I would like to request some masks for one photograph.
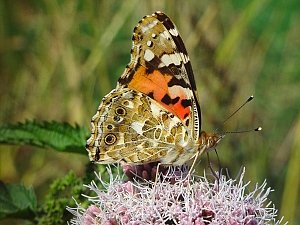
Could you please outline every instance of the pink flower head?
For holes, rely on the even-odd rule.
[[[245,169],[238,180],[226,179],[226,176],[221,176],[218,182],[211,182],[205,177],[197,177],[193,175],[193,179],[189,180],[189,185],[186,185],[186,169],[181,169],[177,167],[171,167],[163,173],[160,173],[159,178],[156,184],[152,181],[147,179],[142,180],[123,181],[122,177],[119,173],[114,177],[109,166],[107,170],[110,175],[111,182],[107,183],[102,181],[100,176],[97,176],[106,190],[99,190],[94,181],[86,186],[98,195],[95,197],[87,197],[91,204],[87,209],[83,209],[78,203],[78,208],[67,208],[75,216],[69,223],[76,225],[123,224],[133,225],[144,224],[183,224],[204,225],[209,224],[216,225],[225,224],[236,225],[281,224],[282,220],[276,220],[277,209],[266,201],[271,189],[266,187],[266,181],[260,186],[256,185],[253,191],[248,191],[250,182],[246,183],[243,182]],[[151,170],[140,168],[140,172],[144,170],[152,171]]]

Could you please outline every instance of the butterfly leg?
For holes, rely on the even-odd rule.
[[[207,156],[209,165],[209,168],[213,176],[217,181],[217,190],[219,190],[219,186],[220,178],[222,172],[220,161],[219,162],[219,171],[217,172],[212,168],[212,164],[209,157],[209,152],[207,152]],[[219,158],[216,150],[215,148],[215,152],[218,158],[219,161]]]
[[[157,165],[155,178],[154,187],[156,186],[158,179],[159,175],[158,177],[159,173],[159,168],[161,164],[162,163],[158,163]]]
[[[190,184],[190,179],[192,172],[197,160],[199,155],[199,151],[198,150],[196,154],[195,154],[193,162],[189,170],[187,177],[188,185]]]

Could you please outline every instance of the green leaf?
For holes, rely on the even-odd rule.
[[[39,212],[38,225],[59,224],[67,224],[67,221],[71,220],[72,214],[66,211],[66,206],[76,207],[76,204],[72,198],[80,199],[81,205],[84,201],[88,204],[87,200],[81,194],[89,194],[89,189],[83,186],[83,178],[77,178],[73,171],[71,171],[64,177],[58,179],[51,184],[49,192],[46,197],[45,204],[37,211]],[[88,163],[88,168],[93,164]],[[88,181],[91,182],[91,180]]]
[[[7,218],[5,217],[10,217],[22,219],[28,219],[33,220],[34,216],[35,218],[37,204],[36,197],[32,188],[26,189],[23,183],[19,184],[11,184],[9,183],[5,184],[0,180],[0,219]]]
[[[80,127],[77,125],[74,127],[67,123],[60,123],[55,121],[49,122],[38,123],[36,120],[32,121],[26,120],[25,123],[12,124],[4,125],[0,125],[0,143],[6,144],[25,145],[32,145],[37,146],[43,148],[53,148],[53,149],[65,152],[72,152],[86,154],[84,147],[88,133],[87,129],[84,127]]]

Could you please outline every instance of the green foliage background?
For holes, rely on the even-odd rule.
[[[23,122],[27,119],[43,121],[65,121],[72,124],[76,123],[90,128],[90,120],[96,111],[102,97],[115,87],[117,79],[121,75],[130,59],[131,37],[133,28],[143,16],[159,10],[170,16],[177,26],[184,40],[192,62],[202,108],[202,128],[207,131],[212,131],[243,102],[253,93],[255,99],[221,127],[222,131],[234,131],[263,126],[263,131],[259,133],[237,134],[229,134],[218,147],[218,151],[222,167],[229,168],[229,172],[232,177],[236,176],[241,166],[246,166],[246,178],[254,183],[261,183],[265,178],[275,191],[270,197],[279,209],[279,214],[294,224],[300,224],[299,182],[300,160],[300,31],[300,2],[296,0],[209,0],[171,1],[153,0],[149,1],[127,0],[122,1],[72,0],[27,0],[17,1],[1,0],[0,7],[0,124]],[[0,150],[0,179],[9,182],[23,182],[27,187],[32,185],[37,193],[38,201],[43,201],[51,183],[57,178],[65,176],[72,169],[78,177],[84,174],[84,166],[88,161],[87,155],[63,153],[26,146],[17,146],[1,145]],[[202,174],[207,156],[203,156],[197,171]],[[211,154],[212,161],[216,162],[216,156]]]

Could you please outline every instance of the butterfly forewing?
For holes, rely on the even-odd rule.
[[[200,108],[198,102],[197,96],[195,96],[196,88],[194,80],[194,76],[186,49],[177,29],[173,22],[164,13],[157,12],[151,16],[145,16],[134,30],[132,51],[130,64],[126,68],[124,73],[119,80],[119,88],[128,87],[142,92],[161,104],[166,109],[182,120],[184,125],[190,128],[190,135],[197,139],[200,131]]]

